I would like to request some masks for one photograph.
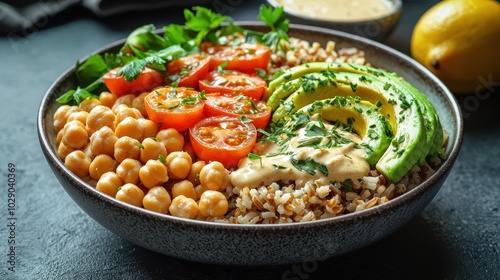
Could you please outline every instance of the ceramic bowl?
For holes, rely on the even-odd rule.
[[[384,45],[362,38],[331,30],[307,26],[293,25],[289,35],[325,44],[329,40],[335,40],[337,48],[348,47],[355,47],[365,51],[367,59],[375,66],[398,73],[425,93],[436,108],[444,128],[448,132],[449,139],[446,151],[447,158],[432,176],[420,185],[404,194],[382,205],[363,211],[327,219],[303,223],[270,225],[247,225],[225,224],[185,219],[155,213],[123,203],[101,193],[81,179],[71,173],[57,156],[56,135],[53,124],[53,115],[59,105],[54,100],[68,90],[75,87],[74,67],[70,68],[55,81],[44,96],[39,109],[37,124],[41,148],[51,168],[65,190],[76,203],[91,217],[110,231],[137,245],[159,253],[178,258],[205,263],[235,265],[271,265],[296,263],[312,260],[318,260],[347,253],[376,242],[397,230],[419,214],[431,201],[441,188],[454,164],[462,143],[463,128],[460,110],[453,96],[439,80],[423,67],[408,57]],[[97,52],[115,51],[123,44],[123,40],[105,47]],[[264,26],[251,22],[240,22],[243,27],[262,30]]]
[[[271,6],[276,7],[282,5],[286,14],[288,19],[293,23],[309,25],[327,28],[342,31],[378,41],[384,41],[392,32],[399,22],[403,9],[402,0],[373,0],[376,1],[387,1],[391,6],[391,12],[388,14],[380,17],[363,20],[342,20],[331,18],[333,19],[322,19],[305,15],[287,7],[287,4],[283,5],[280,3],[286,3],[286,0],[267,0],[267,3]],[[314,0],[309,3],[312,5]]]

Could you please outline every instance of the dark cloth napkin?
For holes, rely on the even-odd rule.
[[[209,0],[123,0],[119,1],[113,0],[7,0],[5,1],[0,1],[0,33],[6,34],[11,32],[14,33],[27,33],[30,29],[51,17],[73,6],[78,5],[83,8],[91,10],[98,16],[105,17],[128,11],[137,10],[159,9],[177,5],[200,5],[209,2]]]

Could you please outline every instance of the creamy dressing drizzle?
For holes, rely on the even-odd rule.
[[[325,166],[328,171],[327,177],[318,170],[312,175],[305,171],[297,169],[292,163],[290,154],[283,155],[283,147],[275,143],[267,141],[257,143],[253,153],[261,155],[261,159],[253,159],[245,158],[240,161],[238,169],[231,173],[231,182],[233,186],[241,188],[245,187],[254,188],[280,181],[289,180],[294,181],[296,186],[303,186],[308,182],[313,183],[318,180],[323,185],[332,182],[343,182],[347,179],[355,180],[367,175],[371,168],[362,155],[366,154],[363,147],[356,145],[362,141],[357,135],[343,131],[338,128],[335,129],[342,137],[350,140],[352,142],[329,148],[323,147],[328,141],[327,137],[323,137],[318,147],[313,147],[309,146],[299,147],[304,140],[308,140],[312,136],[307,136],[305,127],[298,130],[296,135],[286,144],[286,151],[292,152],[295,160],[312,160],[318,164]],[[332,130],[334,126],[324,122],[325,129]],[[272,155],[277,153],[282,153],[278,155]],[[310,121],[315,121],[312,117]]]
[[[284,7],[291,12],[314,18],[339,21],[340,20],[346,21],[363,20],[378,18],[388,15],[394,10],[393,4],[388,1],[384,0],[377,1],[373,0],[275,0],[278,4]]]

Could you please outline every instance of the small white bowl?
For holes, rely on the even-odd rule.
[[[379,1],[379,2],[383,1],[387,3],[391,10],[390,12],[377,17],[368,17],[361,19],[354,19],[350,20],[346,19],[337,19],[333,17],[330,19],[315,17],[310,16],[304,12],[296,11],[298,10],[286,5],[287,0],[266,0],[269,5],[274,7],[283,6],[285,12],[291,23],[297,23],[299,24],[312,25],[332,29],[345,32],[367,38],[378,41],[384,41],[392,32],[399,22],[403,9],[402,0],[371,0],[374,2]],[[314,0],[310,0],[307,4],[313,5],[315,1]],[[334,0],[329,0],[329,4],[335,2]]]

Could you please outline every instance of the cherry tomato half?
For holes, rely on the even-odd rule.
[[[230,116],[240,118],[243,116],[251,120],[256,128],[265,128],[269,123],[271,115],[271,107],[266,102],[249,97],[242,94],[232,93],[210,93],[206,94],[206,98],[204,110],[204,115],[208,117],[220,115]]]
[[[193,149],[200,160],[211,161],[220,161],[227,169],[238,165],[239,160],[247,156],[252,150],[256,142],[257,134],[255,126],[251,123],[243,123],[239,118],[224,116],[216,116],[201,120],[194,125],[190,130],[190,139]]]
[[[180,132],[188,129],[203,118],[203,112],[204,104],[200,99],[200,92],[181,87],[163,87],[154,90],[145,97],[144,102],[147,114],[149,118],[158,125],[159,129],[174,128]]]
[[[271,54],[270,50],[266,45],[243,43],[237,46],[214,45],[206,44],[202,45],[202,50],[211,56],[210,69],[212,70],[222,64],[228,62],[224,69],[231,70],[236,70],[247,73],[255,73],[257,69],[267,70]]]
[[[261,99],[266,89],[266,81],[257,75],[255,74],[249,74],[233,70],[223,70],[219,71],[215,70],[207,74],[203,79],[199,81],[199,86],[200,90],[203,90],[208,93],[214,92],[227,93],[237,92],[253,98],[259,100]]]
[[[162,85],[164,83],[164,79],[163,75],[159,72],[148,67],[144,68],[140,74],[135,79],[130,82],[126,81],[123,76],[117,76],[117,74],[120,69],[120,67],[111,70],[102,76],[103,80],[107,88],[113,93],[118,96],[129,94],[133,94],[137,95],[144,92],[153,90],[155,88]]]
[[[198,81],[204,76],[208,74],[210,65],[210,56],[206,55],[192,54],[185,57],[180,58],[170,62],[167,65],[167,84],[174,82],[178,82],[178,86],[183,87],[189,87],[194,89],[198,89]]]

